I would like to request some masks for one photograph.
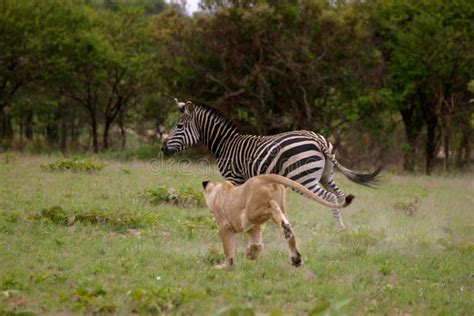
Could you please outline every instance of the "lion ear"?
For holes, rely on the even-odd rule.
[[[202,182],[203,187],[205,190],[209,182],[209,180],[206,180]]]

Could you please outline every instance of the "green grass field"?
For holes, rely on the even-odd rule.
[[[344,191],[356,195],[355,202],[343,212],[348,230],[337,233],[330,211],[288,190],[289,218],[297,234],[304,261],[302,268],[293,268],[288,259],[285,239],[274,224],[268,222],[264,231],[265,248],[259,261],[247,261],[243,255],[247,236],[240,235],[235,267],[225,272],[211,268],[222,259],[221,245],[209,212],[193,202],[186,206],[152,203],[148,192],[161,186],[179,188],[186,186],[199,193],[203,179],[221,179],[216,169],[203,164],[191,166],[172,162],[121,162],[106,160],[103,170],[90,172],[53,170],[43,166],[61,157],[25,156],[4,153],[0,158],[0,314],[141,314],[152,313],[196,315],[304,315],[308,314],[347,315],[383,314],[394,315],[424,314],[472,315],[474,308],[474,178],[472,174],[432,177],[385,174],[382,188],[375,190],[356,185],[338,175],[336,181]]]

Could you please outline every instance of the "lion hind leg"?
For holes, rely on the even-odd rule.
[[[302,264],[302,260],[300,252],[297,244],[296,237],[292,228],[287,218],[281,209],[279,205],[274,201],[270,202],[272,213],[272,218],[279,227],[281,227],[286,240],[287,240],[289,250],[289,254],[292,264],[297,267]]]

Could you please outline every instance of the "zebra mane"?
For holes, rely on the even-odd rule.
[[[195,105],[196,107],[201,109],[205,112],[209,114],[214,118],[215,118],[219,121],[222,122],[228,127],[232,129],[237,132],[239,132],[239,128],[232,121],[227,118],[216,109],[213,108],[205,105]]]

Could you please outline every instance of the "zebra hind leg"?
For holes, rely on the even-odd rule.
[[[329,183],[321,179],[321,183],[324,187],[328,189],[328,191],[324,189],[318,185],[313,189],[314,193],[328,201],[334,203],[343,203],[345,200],[345,195],[335,184],[331,176]],[[339,230],[344,230],[346,227],[343,221],[342,216],[340,209],[332,209],[332,213],[335,220],[337,226]]]

